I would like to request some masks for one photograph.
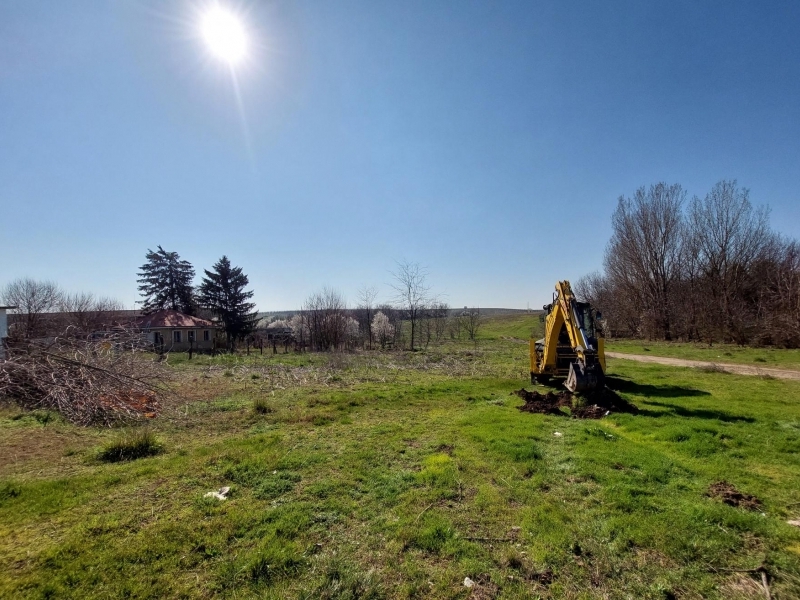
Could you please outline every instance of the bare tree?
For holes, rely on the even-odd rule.
[[[392,286],[396,293],[395,300],[404,311],[406,319],[410,322],[410,350],[415,350],[415,338],[418,321],[430,299],[429,295],[430,289],[427,283],[427,270],[418,264],[405,261],[397,263],[397,268],[393,274],[395,281]]]
[[[4,304],[18,307],[11,312],[19,315],[19,325],[13,329],[13,336],[25,339],[32,339],[46,334],[46,314],[57,310],[63,296],[63,293],[57,284],[51,281],[39,281],[29,278],[19,278],[7,284],[2,290],[0,295]]]
[[[697,253],[700,272],[706,283],[704,287],[711,301],[706,308],[708,312],[706,319],[707,334],[711,340],[716,334],[729,337],[738,343],[744,343],[749,336],[749,329],[756,325],[752,309],[753,293],[752,266],[756,263],[770,240],[770,232],[768,224],[768,208],[754,209],[749,200],[749,189],[738,187],[737,181],[719,181],[703,200],[694,197],[689,214],[693,247]]]
[[[343,296],[337,291],[331,288],[325,287],[322,291],[312,294],[306,301],[303,308],[303,314],[309,329],[310,343],[311,348],[320,351],[336,350],[343,346],[347,338],[348,315],[346,313],[346,302]]]
[[[678,184],[670,185],[659,183],[648,188],[640,187],[631,198],[620,197],[612,219],[613,235],[605,254],[606,273],[627,296],[634,299],[634,307],[642,309],[642,323],[649,334],[668,340],[672,338],[672,313],[674,309],[674,292],[681,275],[681,263],[684,225],[681,211],[687,193]]]
[[[449,305],[445,302],[440,300],[434,302],[431,307],[430,311],[433,324],[435,339],[437,343],[441,341],[445,334],[448,324],[450,309]]]
[[[776,235],[770,245],[771,260],[769,265],[758,271],[766,276],[766,285],[761,300],[764,329],[769,337],[762,341],[786,347],[800,347],[800,243],[794,240],[785,240]]]
[[[465,309],[462,315],[462,324],[470,340],[475,341],[478,330],[481,324],[481,314],[479,308],[474,307],[469,309]]]
[[[464,329],[464,318],[462,312],[456,312],[453,316],[448,319],[448,324],[447,329],[449,333],[450,339],[456,339],[460,340]]]
[[[59,303],[58,308],[62,315],[61,328],[70,328],[77,335],[83,335],[96,331],[108,329],[119,322],[123,314],[124,306],[121,302],[112,298],[94,296],[92,293],[80,292],[71,294],[62,294]]]
[[[800,346],[800,262],[798,241],[783,239],[769,229],[767,208],[754,208],[749,199],[749,191],[733,181],[719,181],[703,199],[694,197],[687,210],[683,210],[685,195],[679,186],[656,185],[638,190],[632,199],[621,198],[613,219],[614,233],[606,252],[604,274],[592,274],[576,282],[576,292],[603,312],[610,334],[703,340],[711,344],[716,341]]]
[[[363,287],[358,292],[358,296],[359,304],[357,312],[360,318],[361,330],[366,332],[368,340],[368,346],[371,351],[372,345],[373,335],[371,327],[373,310],[378,291],[375,287]]]

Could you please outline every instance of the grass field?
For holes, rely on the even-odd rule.
[[[528,385],[527,337],[539,326],[538,317],[514,315],[492,318],[475,343],[450,343],[421,352],[219,357],[169,358],[179,380],[175,398],[162,416],[143,427],[109,430],[76,428],[47,413],[23,413],[12,407],[0,409],[0,597],[5,598],[564,598],[765,598],[758,569],[765,571],[772,598],[800,598],[800,529],[785,523],[800,516],[800,383],[611,360],[611,385],[640,408],[640,414],[614,414],[596,421],[523,413],[512,391]],[[759,499],[757,510],[732,507],[708,495],[709,486],[722,480]],[[205,492],[230,486],[229,500],[204,499]],[[134,448],[142,458],[119,461],[119,448]]]

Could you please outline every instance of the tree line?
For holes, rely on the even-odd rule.
[[[769,226],[769,208],[751,204],[749,190],[732,181],[719,181],[703,198],[695,196],[689,200],[681,185],[661,183],[637,189],[631,197],[620,196],[612,218],[612,236],[605,251],[602,271],[585,276],[575,284],[576,292],[602,312],[611,335],[657,339],[800,347],[800,244],[777,233]]]
[[[10,282],[0,290],[0,299],[3,305],[16,306],[15,312],[20,316],[13,331],[15,337],[23,339],[33,339],[70,331],[76,335],[84,335],[103,328],[117,315],[124,310],[123,304],[116,299],[98,296],[88,292],[69,293],[65,291],[55,282],[24,277]]]
[[[391,287],[393,294],[389,300],[381,303],[376,302],[378,291],[373,286],[359,289],[357,305],[353,308],[349,307],[343,295],[333,288],[325,287],[309,296],[298,311],[289,318],[271,323],[267,330],[281,331],[290,330],[295,348],[322,351],[352,348],[405,348],[416,350],[444,340],[466,338],[474,340],[481,322],[479,308],[454,310],[444,301],[432,292],[427,280],[427,270],[418,263],[400,262],[392,275]]]
[[[350,307],[341,292],[328,287],[312,293],[291,317],[266,324],[258,318],[248,277],[225,256],[204,273],[199,284],[195,285],[196,272],[192,264],[173,251],[157,246],[157,250],[148,250],[137,278],[143,314],[169,309],[190,315],[216,319],[223,329],[228,349],[233,350],[236,344],[259,345],[281,342],[298,350],[326,351],[348,349],[426,348],[445,339],[475,339],[481,320],[480,310],[476,308],[453,309],[432,291],[427,279],[427,270],[418,263],[400,262],[392,276],[392,297],[383,302],[377,302],[378,290],[373,287],[361,288],[355,307]],[[69,334],[78,337],[109,329],[131,318],[120,301],[85,293],[67,294],[56,283],[23,278],[14,281],[0,289],[0,298],[4,304],[15,306],[18,317],[13,331],[16,337],[31,339]]]

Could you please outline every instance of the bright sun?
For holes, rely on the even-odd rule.
[[[245,31],[241,22],[235,15],[218,6],[208,10],[202,18],[201,29],[202,35],[211,53],[217,58],[227,62],[231,65],[237,64],[245,57],[247,41]]]

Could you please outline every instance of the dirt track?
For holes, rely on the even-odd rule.
[[[800,371],[796,371],[771,368],[764,368],[759,366],[727,363],[720,363],[663,357],[612,352],[606,352],[607,357],[618,359],[623,359],[674,366],[717,369],[732,373],[745,375],[766,376],[783,379],[800,380]]]

